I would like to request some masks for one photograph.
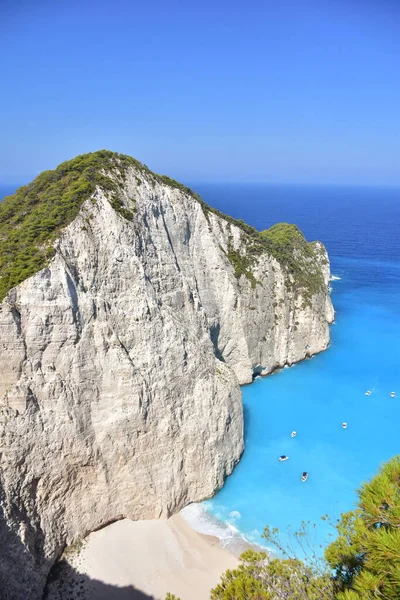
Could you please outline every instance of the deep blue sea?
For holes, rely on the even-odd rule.
[[[400,188],[253,185],[245,184],[200,184],[191,186],[210,204],[262,230],[279,221],[296,223],[310,240],[320,239],[326,246],[330,256],[332,274],[339,279],[332,281],[332,296],[337,318],[331,329],[331,345],[326,352],[242,388],[245,420],[245,451],[240,462],[219,493],[211,500],[185,509],[184,515],[193,526],[204,533],[218,534],[226,543],[239,531],[249,540],[260,543],[264,526],[278,527],[285,538],[289,527],[294,531],[304,519],[317,525],[317,545],[329,542],[332,529],[319,518],[327,512],[333,520],[354,506],[356,491],[364,481],[374,475],[382,462],[400,452]],[[301,483],[302,471],[309,472],[308,482]],[[283,453],[290,459],[282,464],[277,459]],[[297,430],[297,438],[289,437],[292,430]],[[390,398],[390,391],[397,391],[397,398]],[[349,424],[345,431],[340,425],[345,421]],[[369,397],[364,394],[368,390],[373,391]]]
[[[318,542],[324,545],[328,540],[329,527],[319,518],[327,513],[334,519],[354,506],[357,488],[375,473],[381,463],[400,451],[400,188],[297,186],[254,184],[191,184],[211,205],[260,229],[281,221],[296,223],[310,240],[320,239],[326,246],[330,255],[332,272],[338,279],[332,281],[332,296],[337,318],[331,329],[332,339],[329,350],[317,356],[242,388],[245,419],[245,451],[240,462],[219,493],[212,500],[186,508],[183,514],[194,527],[205,533],[216,534],[227,543],[240,532],[249,540],[259,543],[264,526],[279,527],[284,534],[288,527],[297,528],[303,519],[317,524]],[[303,484],[300,479],[302,471],[309,471],[309,480]],[[283,453],[290,457],[286,463],[279,463],[277,459]],[[0,198],[15,188],[0,188]],[[292,429],[298,432],[294,440],[289,436]],[[397,391],[397,398],[390,398],[390,391]],[[345,431],[341,426],[343,420],[349,424]],[[373,391],[369,397],[364,394],[367,389]]]

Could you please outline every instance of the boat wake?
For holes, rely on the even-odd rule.
[[[336,281],[341,280],[341,277],[333,275],[331,275],[331,281]]]

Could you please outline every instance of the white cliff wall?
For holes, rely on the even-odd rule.
[[[132,168],[127,175],[124,190],[126,206],[137,209],[132,223],[116,213],[101,190],[84,204],[78,217],[63,232],[56,245],[58,251],[49,266],[10,291],[0,306],[0,503],[4,518],[0,520],[0,583],[6,579],[11,599],[40,598],[49,568],[65,546],[102,525],[124,516],[133,519],[166,517],[188,503],[210,496],[221,486],[243,452],[243,419],[239,384],[251,381],[253,372],[265,372],[325,349],[329,341],[328,323],[334,318],[327,287],[330,267],[324,262],[326,286],[305,309],[287,288],[281,267],[271,256],[261,255],[254,270],[258,283],[254,288],[245,276],[237,280],[226,253],[229,235],[240,246],[240,230],[212,213],[207,218],[198,202],[187,194],[157,182]]]

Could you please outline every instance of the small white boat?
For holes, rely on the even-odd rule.
[[[292,431],[291,434],[291,436],[292,438],[296,437],[297,433],[296,431]]]
[[[369,390],[367,391],[366,391],[365,395],[368,396],[370,396],[372,392]]]
[[[396,394],[393,390],[390,395],[393,399],[396,395]]]
[[[347,422],[343,422],[342,424],[342,428],[345,429],[347,429],[348,425]]]
[[[308,474],[307,472],[303,472],[301,479],[303,483],[304,482],[308,479]]]
[[[287,461],[289,458],[289,456],[283,455],[281,455],[278,460],[281,462]]]

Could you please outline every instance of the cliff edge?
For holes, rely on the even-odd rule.
[[[251,382],[255,374],[265,374],[325,349],[329,342],[329,326],[334,317],[328,289],[330,273],[327,253],[320,242],[307,243],[297,227],[281,223],[262,233],[207,206],[195,193],[167,177],[157,175],[133,158],[105,151],[81,156],[45,173],[0,204],[0,584],[13,600],[40,599],[50,567],[67,545],[117,518],[144,519],[167,517],[188,503],[210,497],[223,483],[243,452],[243,418],[239,384]]]

